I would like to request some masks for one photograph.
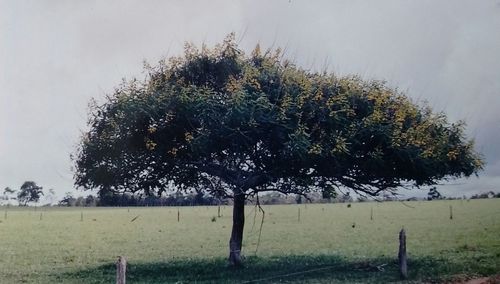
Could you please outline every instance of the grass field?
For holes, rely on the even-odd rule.
[[[255,206],[246,206],[247,217],[243,247],[246,258],[246,269],[232,270],[225,267],[231,224],[231,207],[222,207],[222,218],[217,218],[217,207],[180,207],[180,222],[177,222],[177,207],[152,208],[60,208],[3,208],[0,217],[0,283],[113,283],[115,275],[114,263],[119,255],[127,256],[129,264],[127,276],[128,283],[204,282],[213,283],[256,281],[251,283],[286,282],[317,283],[352,282],[384,282],[398,281],[397,265],[398,232],[404,226],[407,233],[410,280],[415,282],[486,276],[500,273],[500,199],[489,200],[414,202],[355,203],[349,208],[344,204],[286,205],[264,206],[265,215],[260,244],[257,251],[261,214],[257,214],[254,226]],[[454,210],[450,221],[450,204]],[[297,216],[300,207],[300,222]],[[369,219],[373,210],[373,220]]]

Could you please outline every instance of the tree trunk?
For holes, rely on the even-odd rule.
[[[230,241],[229,244],[230,253],[229,254],[229,262],[230,266],[235,267],[242,267],[243,264],[241,254],[245,217],[244,213],[245,197],[244,193],[240,191],[238,192],[235,191],[234,197],[233,214],[233,223]]]

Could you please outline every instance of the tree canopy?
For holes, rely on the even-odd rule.
[[[467,177],[477,173],[483,166],[481,156],[473,149],[473,141],[466,139],[463,122],[449,123],[444,113],[434,113],[429,106],[414,103],[404,94],[381,81],[363,80],[358,76],[339,76],[326,72],[313,72],[299,67],[287,60],[279,49],[262,52],[258,45],[248,56],[239,48],[232,35],[212,50],[204,46],[199,50],[191,44],[186,45],[184,56],[162,61],[156,66],[146,65],[147,77],[143,82],[136,79],[125,82],[101,104],[94,103],[91,109],[88,132],[84,134],[76,156],[75,184],[84,188],[97,188],[103,191],[125,191],[158,194],[173,188],[190,191],[203,190],[219,196],[231,197],[241,199],[259,192],[272,191],[301,194],[316,190],[331,193],[337,188],[349,188],[360,194],[375,196],[382,192],[393,192],[402,186],[432,185],[446,178]]]

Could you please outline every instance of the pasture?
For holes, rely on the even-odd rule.
[[[246,207],[246,221],[243,247],[247,266],[241,270],[232,270],[225,267],[231,226],[231,207],[227,206],[221,208],[222,217],[217,218],[217,207],[81,208],[38,208],[2,207],[0,218],[0,283],[113,283],[115,275],[114,263],[119,255],[127,256],[128,264],[127,283],[229,283],[251,281],[255,283],[284,282],[316,283],[349,282],[370,282],[381,283],[398,281],[397,266],[398,232],[404,226],[407,233],[407,246],[409,258],[409,279],[414,282],[437,281],[493,275],[500,273],[500,199],[455,201],[376,202],[344,204],[315,204],[263,206],[265,215],[259,244],[259,234],[262,215],[251,204]],[[453,219],[450,219],[450,204],[453,209]],[[177,222],[178,209],[180,218]]]

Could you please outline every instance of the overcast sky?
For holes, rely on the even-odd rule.
[[[358,74],[367,79],[374,78],[387,80],[391,86],[397,86],[418,101],[427,100],[436,111],[444,111],[452,121],[463,119],[468,123],[468,135],[476,140],[478,150],[483,153],[488,164],[480,177],[457,181],[441,188],[445,195],[459,196],[494,189],[500,192],[500,0],[464,1],[404,1],[287,1],[74,1],[0,1],[0,190],[7,186],[18,189],[25,180],[34,180],[46,189],[54,188],[59,196],[73,189],[70,154],[74,152],[81,133],[85,129],[90,98],[101,99],[120,83],[122,78],[142,77],[143,60],[154,63],[163,58],[181,54],[184,41],[212,44],[219,42],[230,32],[235,32],[242,48],[249,51],[258,43],[263,47],[284,47],[288,57],[304,68],[315,69],[327,68],[338,74]]]

